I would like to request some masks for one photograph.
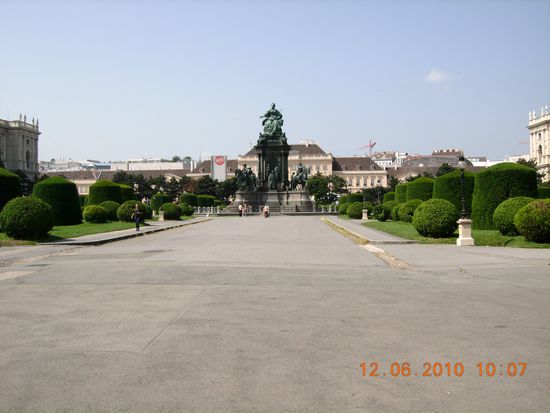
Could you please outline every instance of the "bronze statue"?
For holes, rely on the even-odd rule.
[[[253,191],[257,189],[257,179],[251,168],[244,164],[242,170],[238,168],[236,169],[235,173],[237,181],[237,189],[240,191]]]
[[[296,190],[299,186],[301,190],[304,190],[308,178],[309,170],[309,169],[304,167],[301,161],[299,165],[298,165],[296,173],[293,173],[291,179],[291,190]]]
[[[263,129],[263,136],[270,138],[278,138],[283,135],[282,130],[282,126],[284,122],[282,116],[281,112],[275,108],[275,103],[272,103],[271,107],[263,116],[259,117],[265,119],[262,121]]]

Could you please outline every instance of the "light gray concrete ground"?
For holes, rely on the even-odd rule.
[[[314,217],[279,217],[219,218],[209,222],[96,247],[83,247],[29,263],[0,268],[0,412],[108,412],[112,411],[143,412],[363,411],[370,412],[541,412],[549,411],[550,365],[550,254],[545,251],[414,245],[383,246],[388,252],[412,265],[413,271],[395,270]],[[463,377],[422,377],[423,362],[464,363]],[[524,361],[528,363],[524,377],[506,377],[506,363]],[[391,377],[391,362],[411,362],[411,377]],[[496,377],[478,377],[477,362],[496,363]],[[380,377],[362,377],[360,363],[378,362]]]

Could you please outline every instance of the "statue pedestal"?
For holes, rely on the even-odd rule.
[[[458,219],[459,229],[459,237],[456,242],[456,246],[475,246],[474,240],[472,237],[472,230],[471,228],[472,220],[468,219]]]
[[[264,192],[259,192],[237,191],[233,204],[224,210],[228,213],[233,213],[238,211],[238,206],[245,203],[252,207],[252,212],[258,212],[263,206],[268,205],[272,214],[281,212],[285,213],[300,212],[313,212],[313,205],[308,192],[302,191],[281,191],[272,190]]]
[[[368,219],[368,211],[367,209],[363,209],[362,212],[362,220],[367,221],[368,221],[369,217]]]

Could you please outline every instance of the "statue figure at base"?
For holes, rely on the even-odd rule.
[[[236,169],[235,174],[237,182],[236,183],[237,189],[240,191],[252,191],[257,190],[257,180],[256,176],[253,172],[252,169],[245,164],[242,170],[238,168]]]
[[[301,190],[305,190],[305,186],[308,178],[309,171],[308,169],[304,167],[302,163],[301,162],[298,166],[296,173],[293,173],[291,179],[291,190],[296,190],[299,186]]]

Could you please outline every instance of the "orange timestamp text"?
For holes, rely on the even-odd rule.
[[[462,377],[467,370],[463,362],[425,362],[420,365],[413,365],[409,362],[401,362],[395,361],[386,365],[375,362],[362,362],[360,366],[362,377]],[[473,370],[481,377],[520,377],[524,376],[527,366],[527,362],[519,361],[513,361],[504,363],[486,362],[479,362],[473,366]]]

